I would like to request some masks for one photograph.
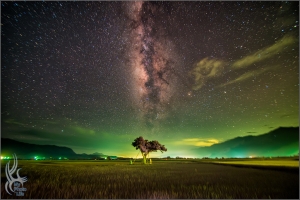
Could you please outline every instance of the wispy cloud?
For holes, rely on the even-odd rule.
[[[25,126],[27,125],[16,121],[13,119],[9,119],[3,122],[5,122],[5,123],[17,125],[21,126]]]
[[[219,77],[226,73],[230,70],[232,72],[236,70],[243,69],[247,69],[247,72],[232,80],[224,84],[217,86],[221,87],[246,80],[254,76],[257,76],[275,68],[270,66],[257,69],[249,69],[253,65],[271,58],[281,53],[286,50],[286,48],[290,46],[298,43],[298,39],[294,36],[290,35],[286,35],[272,45],[264,48],[231,63],[223,60],[205,58],[198,62],[195,66],[190,73],[193,76],[194,80],[193,90],[197,90],[201,89],[208,79]]]
[[[83,128],[79,126],[73,126],[75,127],[70,127],[70,129],[76,133],[83,134],[91,135],[95,135],[95,131],[90,129]]]
[[[219,140],[211,138],[209,139],[193,138],[185,138],[187,139],[183,139],[179,141],[176,141],[175,144],[177,145],[181,145],[198,146],[211,146],[211,145],[219,143]]]
[[[253,54],[247,56],[233,63],[232,67],[233,69],[244,68],[248,67],[248,66],[258,62],[260,62],[271,57],[272,57],[285,50],[286,47],[295,43],[297,40],[298,39],[293,36],[287,35],[280,40],[274,44],[270,46],[258,51]]]
[[[275,67],[267,67],[260,69],[247,72],[243,74],[235,79],[223,84],[222,84],[217,87],[222,87],[235,83],[247,80],[247,79],[252,78],[261,74],[262,74],[267,71],[271,69],[272,68],[277,68]]]

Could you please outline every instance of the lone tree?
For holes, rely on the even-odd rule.
[[[163,154],[163,151],[167,151],[167,150],[164,145],[162,145],[157,141],[156,140],[150,141],[146,140],[141,136],[137,138],[132,143],[132,144],[136,149],[137,151],[138,149],[140,150],[143,157],[143,161],[145,165],[147,162],[146,160],[147,154],[148,156],[150,152],[157,152],[155,151],[160,150]]]

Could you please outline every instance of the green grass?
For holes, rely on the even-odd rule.
[[[243,168],[191,161],[153,161],[153,165],[142,165],[138,160],[134,165],[130,165],[128,161],[24,161],[20,160],[17,168],[23,168],[19,171],[21,176],[27,176],[28,181],[23,184],[27,190],[23,198],[51,198],[62,199],[66,198],[121,199],[132,199],[139,198],[146,199],[150,198],[157,199],[170,199],[191,198],[195,199],[204,198],[275,198],[279,199],[288,198],[299,198],[299,173],[291,173],[283,171],[269,170],[264,170],[249,168]],[[1,198],[21,198],[6,193],[4,187],[6,180],[4,171],[6,162],[1,161]]]

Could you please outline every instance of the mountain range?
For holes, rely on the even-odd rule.
[[[291,156],[299,154],[299,127],[280,127],[268,133],[255,136],[249,135],[250,136],[238,137],[234,138],[221,143],[215,144],[211,146],[205,147],[201,147],[196,149],[198,155],[202,157],[209,157],[213,158],[218,157],[244,157],[279,156]]]
[[[1,156],[4,155],[12,157],[13,152],[14,153],[16,154],[18,158],[28,159],[32,159],[36,157],[39,159],[44,159],[42,158],[49,159],[49,158],[56,159],[90,159],[97,158],[103,156],[105,156],[101,153],[85,154],[86,153],[80,154],[76,154],[71,148],[58,146],[54,145],[43,145],[31,144],[17,141],[12,139],[6,138],[1,138]]]
[[[199,157],[208,157],[212,158],[219,157],[247,157],[251,156],[255,157],[268,156],[291,156],[299,154],[299,127],[280,127],[268,133],[255,136],[250,135],[242,137],[238,137],[207,147],[201,147],[194,150]],[[63,158],[74,159],[93,159],[103,157],[107,157],[103,154],[98,152],[91,154],[76,154],[71,148],[52,145],[40,145],[21,142],[7,138],[1,138],[1,156],[4,155],[11,156],[14,152],[20,159],[32,159],[37,156],[48,159],[51,157],[53,159]]]

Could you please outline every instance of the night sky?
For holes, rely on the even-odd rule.
[[[135,138],[141,136],[150,140],[157,140],[169,149],[166,153],[153,153],[158,156],[198,156],[191,150],[196,147],[212,145],[238,136],[255,135],[266,133],[279,127],[299,126],[299,2],[75,2],[1,2],[1,136],[35,144],[51,144],[70,147],[77,153],[91,153],[98,152],[110,155],[127,156],[136,156],[137,152],[131,144]]]

